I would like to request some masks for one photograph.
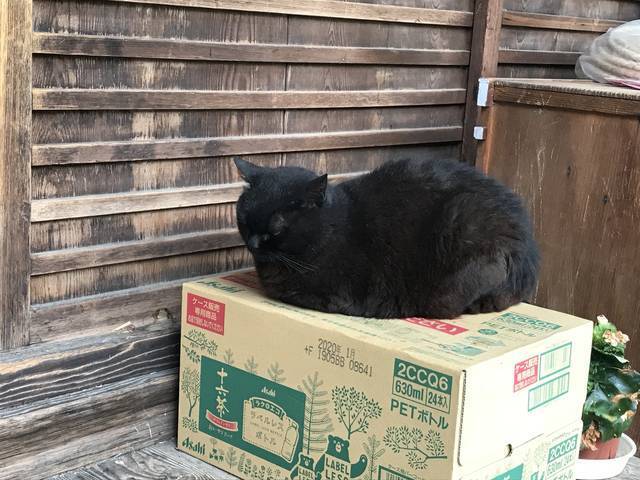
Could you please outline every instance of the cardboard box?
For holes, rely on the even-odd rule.
[[[244,479],[269,480],[293,478],[315,480],[497,479],[568,480],[579,448],[580,418],[586,387],[593,324],[577,317],[522,304],[501,313],[467,316],[450,322],[424,319],[380,320],[331,315],[297,308],[267,299],[260,293],[254,272],[238,272],[184,285],[183,294],[178,444],[180,449]]]

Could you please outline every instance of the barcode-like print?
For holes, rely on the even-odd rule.
[[[564,369],[570,366],[571,360],[571,343],[564,345],[541,355],[540,376],[542,378],[551,375]]]
[[[529,411],[539,407],[568,392],[569,388],[569,373],[567,373],[550,381],[533,389],[529,393]]]

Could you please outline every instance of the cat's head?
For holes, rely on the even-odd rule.
[[[255,165],[236,157],[234,161],[247,186],[238,200],[237,209],[237,220],[239,231],[251,252],[257,260],[275,260],[278,255],[301,254],[319,233],[316,225],[318,209],[322,207],[325,201],[327,186],[327,175],[318,175],[311,171],[297,167],[288,167],[268,168]]]

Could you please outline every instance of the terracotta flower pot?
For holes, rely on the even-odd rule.
[[[615,438],[605,442],[597,441],[596,444],[596,450],[591,450],[587,448],[580,451],[579,458],[592,460],[611,459],[616,458],[617,453],[620,442],[620,438]]]

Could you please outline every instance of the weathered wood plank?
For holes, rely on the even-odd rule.
[[[157,210],[192,206],[235,202],[245,186],[243,182],[220,185],[141,191],[111,194],[88,195],[77,197],[53,198],[33,201],[32,212],[32,221],[36,222],[122,213]],[[364,172],[355,172],[351,173],[330,176],[330,181],[339,181],[359,175]]]
[[[129,417],[128,421],[122,421],[120,426],[75,439],[69,442],[43,448],[41,453],[36,455],[30,454],[13,457],[10,462],[0,465],[0,480],[14,480],[18,479],[41,480],[55,474],[79,467],[117,454],[152,445],[159,441],[166,440],[175,436],[177,421],[175,401],[139,411]]]
[[[56,250],[31,254],[32,268],[32,275],[36,275],[116,264],[175,255],[241,246],[244,244],[236,228],[227,230],[189,233],[161,238],[77,248]]]
[[[554,107],[573,110],[581,110],[619,115],[636,116],[640,115],[640,100],[634,99],[598,96],[540,89],[533,89],[521,88],[496,84],[494,88],[494,101],[531,105],[543,107]]]
[[[267,92],[245,91],[205,91],[124,89],[120,90],[64,89],[33,89],[33,110],[169,110],[192,109],[198,110],[215,109],[295,109],[376,107],[456,104],[464,101],[465,89],[441,89],[386,91],[371,90],[326,92],[322,91],[275,91]]]
[[[589,32],[605,32],[610,28],[614,28],[624,23],[623,21],[593,18],[566,16],[506,10],[503,13],[503,25],[507,26],[524,27],[542,29],[563,30]]]
[[[551,51],[531,50],[522,50],[500,49],[499,54],[499,62],[503,64],[522,64],[545,65],[575,65],[580,55],[578,52]]]
[[[26,345],[29,340],[29,281],[30,265],[27,259],[29,252],[29,233],[31,193],[30,189],[31,111],[31,54],[32,6],[30,0],[7,0],[0,9],[0,350]]]
[[[438,127],[374,130],[300,134],[244,136],[200,139],[178,139],[142,141],[108,142],[65,144],[33,145],[33,166],[131,161],[161,159],[205,157],[320,150],[330,150],[398,145],[423,144],[456,141],[461,140],[461,127]]]
[[[475,20],[473,28],[470,64],[468,74],[462,152],[462,160],[472,165],[476,159],[477,142],[474,138],[473,132],[478,120],[479,110],[476,103],[476,99],[478,88],[478,80],[483,77],[494,77],[497,71],[498,63],[498,52],[500,37],[503,0],[476,0],[475,7]]]
[[[238,183],[231,184],[157,190],[140,191],[112,194],[103,194],[74,197],[55,198],[33,201],[32,210],[32,221],[34,222],[124,213],[187,207],[192,206],[235,202],[242,190],[244,185]]]
[[[199,60],[243,62],[293,63],[352,64],[413,65],[467,65],[469,60],[469,52],[464,50],[428,50],[384,48],[330,47],[318,46],[267,44],[241,44],[161,39],[132,38],[38,33],[33,34],[33,52],[39,54],[71,55],[183,60]]]
[[[32,277],[32,303],[41,304],[96,295],[109,292],[134,288],[144,285],[150,285],[182,279],[213,274],[235,269],[245,268],[253,265],[253,259],[246,247],[229,248],[146,260],[121,264],[106,265],[88,269],[67,271]],[[161,309],[163,305],[158,305],[157,309]],[[164,316],[164,311],[157,314]]]
[[[148,447],[96,463],[92,465],[51,478],[49,480],[184,480],[238,480],[236,477],[176,449],[176,438]]]
[[[32,306],[32,343],[46,342],[56,339],[71,338],[90,335],[109,334],[117,328],[127,323],[127,328],[134,331],[144,329],[155,328],[168,322],[177,326],[180,318],[181,288],[186,279],[173,281],[122,290]],[[198,277],[187,279],[195,281]]]
[[[15,408],[5,409],[0,420],[0,464],[12,463],[12,457],[20,456],[44,454],[51,448],[96,433],[128,424],[146,410],[160,405],[174,403],[177,396],[177,385],[178,381],[177,368],[169,369],[138,376],[84,390],[80,393],[76,392],[37,402],[30,402]]]
[[[104,336],[86,337],[64,342],[54,342],[36,345],[0,354],[0,408],[3,412],[23,404],[52,399],[61,395],[69,395],[83,390],[113,383],[150,372],[175,367],[178,362],[179,339],[174,322],[166,322],[155,327],[163,329],[159,332],[141,330],[133,333],[126,331]]]
[[[383,22],[470,27],[473,21],[473,16],[472,12],[409,7],[392,5],[352,2],[344,2],[333,0],[109,0],[118,2],[150,4],[155,5],[167,5],[208,9],[219,9],[233,11],[242,11],[331,18],[340,18],[356,20]]]
[[[95,217],[68,219],[58,221],[31,223],[32,253],[90,246],[103,244],[143,240],[194,232],[232,228],[236,227],[235,204],[219,204],[177,209],[172,209]]]
[[[500,78],[491,81],[494,85],[518,88],[527,88],[533,90],[573,93],[580,95],[592,96],[607,98],[627,99],[640,102],[640,90],[600,83],[595,82],[591,80],[577,79],[569,79],[560,81],[552,79],[508,79]]]

